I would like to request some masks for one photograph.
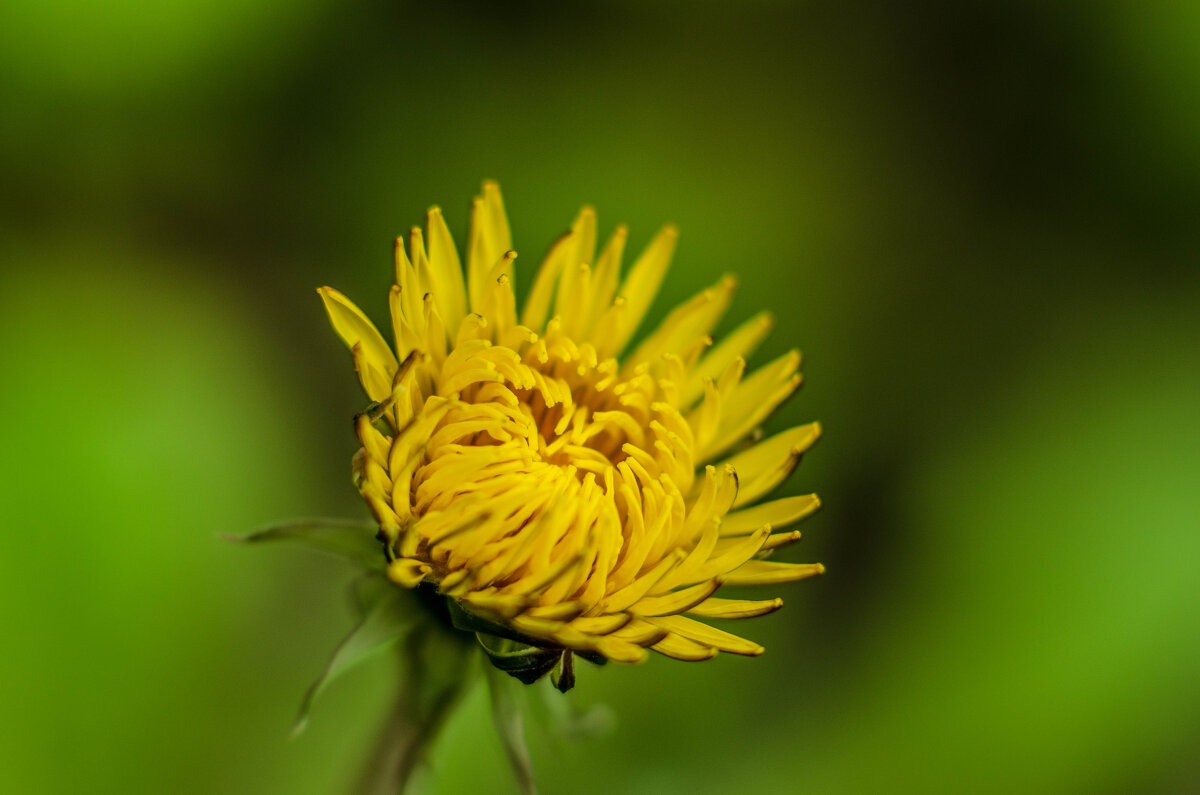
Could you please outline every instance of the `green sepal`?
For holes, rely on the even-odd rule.
[[[453,626],[461,631],[474,633],[492,666],[512,676],[525,684],[532,684],[547,674],[559,664],[564,650],[560,647],[547,647],[539,641],[500,624],[489,621],[467,611],[454,598],[447,598],[446,603]]]
[[[549,649],[522,643],[509,639],[476,632],[476,637],[493,667],[510,675],[525,684],[532,684],[557,667],[563,655],[563,649]]]
[[[449,612],[451,622],[454,627],[465,632],[480,633],[517,642],[524,645],[548,648],[541,641],[518,632],[511,628],[480,617],[464,609],[456,599],[447,597],[445,602]]]
[[[565,694],[575,686],[574,655],[572,651],[568,649],[563,652],[560,659],[551,672],[551,680],[554,687]]]
[[[387,562],[383,545],[378,536],[379,530],[376,525],[360,521],[318,518],[297,520],[273,526],[242,536],[227,534],[225,538],[234,542],[251,544],[273,541],[285,541],[298,543],[347,559],[364,568],[383,571]]]
[[[327,663],[324,670],[307,691],[292,729],[293,737],[303,731],[307,724],[309,712],[315,700],[330,682],[358,663],[408,634],[426,616],[416,608],[409,593],[397,588],[393,589],[370,606],[362,620],[340,643]]]
[[[526,684],[531,684],[550,672],[562,669],[562,673],[556,672],[552,677],[556,686],[564,693],[573,687],[575,680],[573,662],[564,662],[567,654],[576,655],[596,665],[604,665],[609,661],[602,654],[581,650],[567,650],[562,647],[547,645],[542,641],[518,632],[508,627],[480,617],[466,610],[454,598],[446,598],[445,602],[448,609],[452,625],[462,631],[475,633],[493,666],[508,673]],[[505,641],[515,645],[504,645]]]

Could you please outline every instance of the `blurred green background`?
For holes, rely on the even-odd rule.
[[[603,231],[627,221],[637,247],[665,220],[680,224],[683,239],[656,313],[731,270],[742,276],[730,323],[768,307],[780,321],[760,360],[800,344],[808,383],[768,429],[820,418],[826,434],[782,492],[819,492],[826,504],[785,559],[825,561],[826,577],[780,589],[789,607],[742,628],[769,648],[764,658],[582,669],[574,701],[611,705],[617,730],[587,744],[560,743],[531,727],[535,764],[545,793],[1192,792],[1200,790],[1200,107],[1200,8],[1195,3],[849,2],[441,4],[434,9],[395,3],[17,0],[0,9],[0,354],[4,371],[0,554],[0,790],[7,792],[323,793],[345,791],[382,716],[393,668],[381,658],[332,685],[298,741],[287,735],[300,696],[350,622],[347,567],[303,550],[231,547],[218,537],[297,515],[366,516],[349,478],[352,415],[362,404],[348,356],[327,326],[314,287],[332,283],[383,319],[392,239],[439,202],[462,242],[468,202],[485,176],[503,184],[524,277],[584,201],[597,206]],[[513,791],[480,689],[450,724],[435,759],[436,793]]]

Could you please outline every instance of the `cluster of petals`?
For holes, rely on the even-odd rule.
[[[800,538],[788,527],[819,507],[815,494],[756,503],[786,478],[821,431],[815,422],[763,439],[759,426],[800,384],[800,354],[794,350],[748,373],[745,361],[773,326],[769,313],[754,316],[714,343],[710,335],[730,302],[737,283],[728,276],[670,312],[658,327],[629,349],[674,254],[677,232],[670,225],[659,232],[621,277],[627,230],[621,226],[598,248],[595,212],[586,206],[546,255],[520,311],[513,290],[515,251],[498,186],[487,182],[473,203],[465,269],[439,208],[429,210],[426,225],[395,245],[395,282],[389,294],[392,344],[349,299],[330,287],[319,289],[334,328],[351,349],[357,373],[371,404],[355,421],[361,448],[353,462],[354,481],[379,524],[391,580],[405,587],[429,582],[468,613],[542,645],[625,662],[641,662],[650,649],[681,660],[707,660],[721,651],[757,656],[761,645],[695,619],[747,618],[776,610],[783,601],[715,597],[721,586],[772,585],[820,574],[823,566],[770,561],[771,551]]]

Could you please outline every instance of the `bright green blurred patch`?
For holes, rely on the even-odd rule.
[[[290,379],[274,370],[269,340],[235,293],[201,278],[201,271],[152,270],[112,250],[59,250],[58,254],[23,252],[0,300],[4,373],[19,376],[0,393],[0,412],[7,418],[0,495],[5,517],[0,564],[0,594],[9,644],[0,685],[0,746],[5,747],[0,786],[6,792],[93,791],[98,786],[129,791],[213,792],[255,776],[281,782],[304,772],[326,782],[340,767],[316,760],[306,765],[282,742],[305,679],[314,675],[344,613],[336,589],[345,576],[328,562],[256,554],[223,541],[219,533],[252,528],[271,515],[312,506],[314,491],[305,484],[305,411],[283,388]],[[325,578],[310,598],[296,598],[297,564]],[[333,746],[339,759],[353,759],[344,746],[358,734],[341,732]],[[369,733],[373,715],[356,727]]]
[[[1200,425],[1195,421],[1200,372],[1175,356],[1181,340],[1200,340],[1200,329],[1186,307],[1111,310],[1106,331],[1068,332],[997,402],[931,442],[931,455],[909,460],[905,520],[915,544],[889,563],[868,645],[851,668],[815,686],[814,716],[800,736],[781,734],[759,761],[752,791],[775,791],[787,781],[800,781],[812,792],[1050,792],[1122,789],[1181,762],[1198,737],[1200,639],[1193,629],[1200,610],[1196,563],[1200,558],[1200,490]]]

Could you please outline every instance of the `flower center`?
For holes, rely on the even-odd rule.
[[[426,454],[430,463],[445,452],[463,455],[467,447],[508,448],[521,457],[536,451],[536,460],[556,466],[573,474],[580,482],[591,472],[603,488],[609,471],[633,455],[652,463],[656,457],[674,458],[674,450],[656,437],[671,435],[656,415],[666,412],[679,415],[663,402],[658,383],[645,368],[622,377],[616,359],[599,360],[591,344],[578,344],[559,332],[552,323],[545,336],[526,340],[513,347],[481,343],[463,357],[450,356],[441,370],[439,394],[446,395],[450,388],[458,388],[458,403],[440,423]]]

